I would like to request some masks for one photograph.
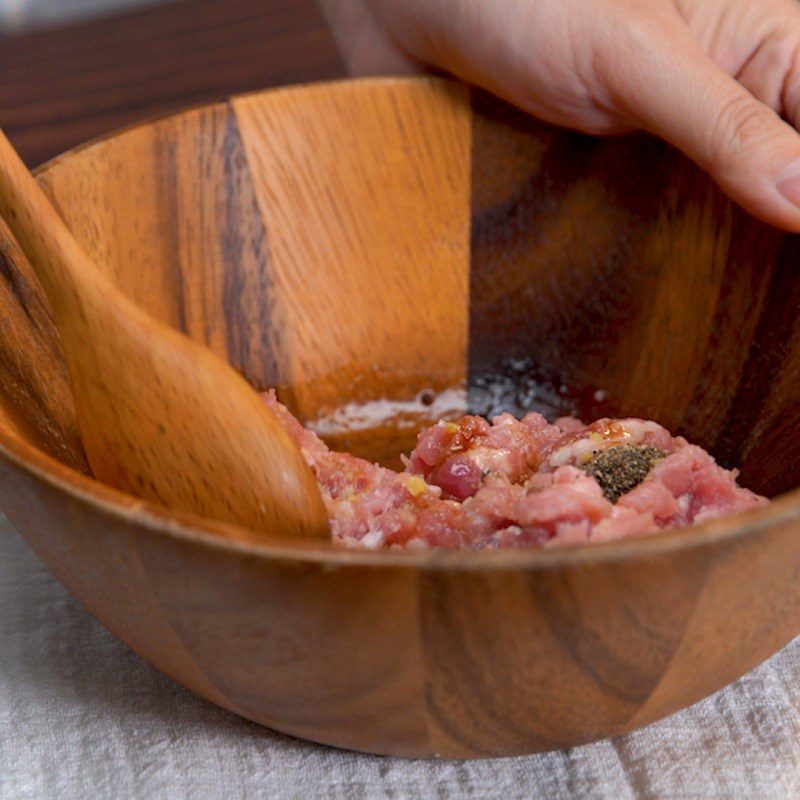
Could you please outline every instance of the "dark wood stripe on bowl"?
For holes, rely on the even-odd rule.
[[[471,406],[478,412],[538,410],[548,415],[573,414],[589,421],[604,415],[632,415],[650,418],[710,449],[725,466],[741,465],[745,484],[771,495],[793,488],[800,482],[800,469],[790,440],[800,398],[800,373],[797,369],[800,241],[756,221],[727,200],[702,171],[668,146],[647,137],[631,136],[600,140],[562,131],[534,121],[480,92],[473,93],[474,113],[469,378]]]
[[[305,421],[348,404],[386,399],[409,400],[427,390],[434,395],[465,383],[469,248],[469,204],[470,114],[467,89],[433,82],[416,84],[387,82],[381,93],[363,93],[358,82],[347,85],[322,85],[236,99],[234,103],[270,252],[269,281],[274,284],[280,342],[270,351],[277,356],[279,395]],[[331,434],[332,445],[383,462],[413,448],[416,430],[393,431],[379,427]]]

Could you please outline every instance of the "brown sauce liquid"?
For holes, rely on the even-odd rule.
[[[332,449],[352,454],[394,469],[402,469],[400,454],[408,454],[415,447],[418,432],[442,419],[455,420],[468,413],[490,418],[506,411],[519,419],[532,410],[541,413],[551,421],[561,416],[575,416],[588,421],[611,415],[612,403],[607,392],[597,387],[579,388],[566,385],[556,376],[538,367],[530,360],[507,359],[496,371],[488,371],[471,377],[469,389],[454,388],[438,394],[427,388],[410,400],[396,401],[381,400],[370,403],[346,405],[305,424],[320,435]]]

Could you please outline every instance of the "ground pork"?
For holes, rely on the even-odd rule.
[[[737,472],[721,468],[706,451],[672,435],[655,422],[636,419],[603,419],[586,426],[575,418],[561,418],[551,425],[541,414],[529,413],[521,421],[506,413],[489,420],[469,415],[455,422],[441,422],[420,432],[415,449],[404,459],[405,471],[399,473],[348,454],[331,451],[317,435],[306,428],[269,391],[264,398],[300,448],[317,479],[330,520],[333,540],[346,545],[373,548],[397,546],[427,548],[555,547],[616,540],[655,532],[668,527],[687,526],[759,506],[768,501],[736,483]],[[618,497],[601,485],[588,468],[599,453],[623,446],[641,447],[658,455],[643,481]]]

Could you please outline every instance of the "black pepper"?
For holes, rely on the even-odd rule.
[[[655,463],[667,455],[663,450],[647,445],[638,445],[624,444],[596,451],[581,468],[596,479],[601,488],[606,499],[613,503],[640,484],[647,476]]]

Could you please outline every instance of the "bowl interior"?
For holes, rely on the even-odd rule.
[[[139,304],[230,360],[259,388],[277,386],[281,399],[337,446],[391,464],[398,453],[411,447],[418,428],[441,415],[507,409],[582,416],[631,415],[651,417],[709,449],[725,466],[740,465],[746,486],[773,495],[800,485],[792,444],[800,429],[799,240],[762,225],[731,204],[695,166],[663,144],[642,135],[601,140],[549,127],[465,87],[433,79],[359,81],[294,88],[252,95],[145,124],[66,155],[41,169],[40,180],[95,261]],[[37,282],[6,230],[0,228],[0,435],[20,437],[78,470],[86,471],[57,335]]]

